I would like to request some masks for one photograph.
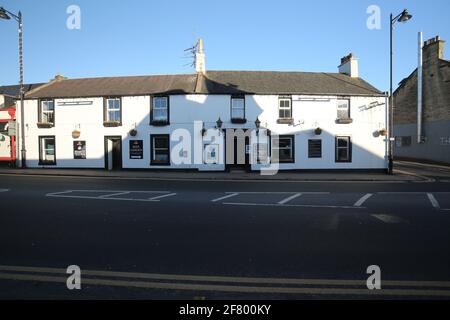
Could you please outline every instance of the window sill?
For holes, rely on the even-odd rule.
[[[43,161],[39,161],[38,164],[38,165],[47,166],[52,166],[56,165],[56,162]]]
[[[278,120],[277,118],[277,123],[280,124],[292,124],[294,123],[294,119],[292,118],[279,118]]]
[[[53,125],[55,124],[51,123],[38,122],[37,125],[38,128],[51,128],[55,126]]]
[[[170,124],[169,121],[165,120],[154,120],[150,122],[150,125],[155,126],[166,126]]]
[[[248,121],[244,118],[231,118],[231,123],[240,124],[244,124]]]
[[[115,121],[104,121],[103,123],[104,127],[117,127],[121,126],[121,122]]]
[[[353,119],[349,118],[345,119],[336,119],[336,123],[341,124],[349,124],[353,122]]]

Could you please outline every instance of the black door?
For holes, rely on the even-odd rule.
[[[234,169],[232,168],[248,170],[250,169],[250,137],[246,134],[243,136],[234,136],[231,140],[226,139],[226,142],[229,141],[233,143],[233,159],[228,159],[227,166],[228,169]],[[247,133],[247,130],[244,130],[244,133]]]

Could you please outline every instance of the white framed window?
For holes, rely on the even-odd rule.
[[[105,121],[110,122],[121,122],[121,99],[119,98],[107,98],[106,101],[106,111],[105,113],[106,117]]]
[[[40,136],[39,139],[39,163],[49,165],[56,164],[55,145],[55,137],[53,136]]]
[[[338,99],[337,102],[337,119],[339,120],[350,119],[350,100],[348,99]]]
[[[244,119],[245,117],[245,98],[244,96],[240,97],[236,96],[238,97],[232,97],[231,100],[231,119]]]
[[[336,156],[336,162],[351,162],[351,138],[348,136],[338,136],[335,143],[336,145],[336,152],[335,150]]]
[[[279,119],[291,119],[292,117],[292,100],[290,96],[280,96],[278,101],[279,105]]]
[[[272,138],[272,160],[273,158],[275,163],[278,156],[278,163],[291,163],[295,162],[294,155],[294,135],[281,135],[276,138]]]
[[[54,100],[41,100],[40,102],[39,115],[39,122],[49,124],[54,124],[54,115],[55,111],[54,106]]]
[[[161,122],[168,122],[169,106],[169,97],[165,96],[160,96],[162,97],[153,97],[152,102],[152,115],[151,119],[152,121]]]

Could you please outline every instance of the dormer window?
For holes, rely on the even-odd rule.
[[[50,127],[54,126],[55,115],[54,100],[40,100],[39,105],[38,123],[38,127]]]
[[[232,96],[231,99],[231,122],[234,123],[244,123],[246,122],[245,115],[245,96]]]
[[[152,98],[151,115],[151,124],[154,125],[165,125],[169,124],[169,97],[167,96],[157,96]]]

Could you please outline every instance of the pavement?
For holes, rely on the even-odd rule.
[[[109,171],[101,169],[83,169],[31,168],[24,169],[16,168],[0,168],[0,174],[36,175],[43,176],[67,176],[119,178],[126,179],[185,180],[244,181],[252,180],[259,181],[424,181],[429,179],[423,173],[419,164],[413,166],[409,163],[405,162],[398,162],[392,176],[382,172],[359,172],[355,171],[333,172],[308,171],[300,172],[285,172],[281,171],[274,175],[262,175],[258,172],[246,172],[242,170],[227,172],[172,171],[168,170],[163,171],[153,170],[127,170]],[[445,179],[450,177],[450,166],[443,170]]]
[[[422,177],[392,181],[272,181],[264,183],[256,179],[226,181],[202,179],[128,179],[109,177],[6,174],[0,175],[0,200],[2,204],[0,215],[0,299],[43,299],[248,299],[450,299],[450,185],[444,168],[421,166],[415,170],[416,163],[396,167]],[[81,290],[68,290],[66,268],[74,264],[81,268]],[[368,266],[379,266],[381,274],[381,290],[369,290],[366,285]]]

